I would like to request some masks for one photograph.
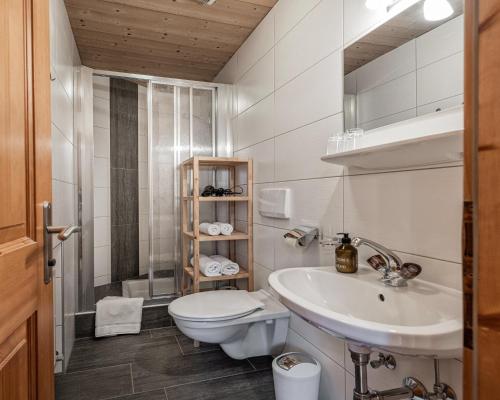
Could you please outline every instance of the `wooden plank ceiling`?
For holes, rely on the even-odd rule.
[[[80,55],[82,63],[91,68],[202,81],[211,81],[278,0],[218,0],[211,6],[200,4],[199,0],[65,0],[72,28]]]

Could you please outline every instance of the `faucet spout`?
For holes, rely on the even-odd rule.
[[[400,287],[407,286],[407,280],[415,277],[421,272],[421,268],[419,265],[411,263],[403,263],[400,257],[396,255],[393,251],[380,244],[368,239],[360,237],[356,237],[352,239],[352,245],[356,247],[363,245],[367,246],[374,250],[384,259],[385,263],[380,263],[377,269],[383,273],[383,277],[380,279],[387,285]]]

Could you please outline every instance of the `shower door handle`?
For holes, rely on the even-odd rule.
[[[72,225],[66,226],[52,226],[52,208],[50,202],[45,201],[43,204],[43,216],[44,228],[43,232],[44,238],[44,283],[47,284],[52,280],[52,268],[56,265],[56,261],[53,256],[52,235],[56,233],[58,238],[61,242],[67,240],[73,233],[82,231],[80,227]]]

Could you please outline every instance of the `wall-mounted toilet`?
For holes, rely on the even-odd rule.
[[[218,343],[227,355],[235,359],[240,359],[265,355],[279,354],[284,347],[287,334],[290,311],[264,290],[256,292],[248,292],[244,290],[219,290],[192,294],[176,299],[170,304],[168,309],[169,313],[174,319],[179,330],[191,339],[207,343]]]

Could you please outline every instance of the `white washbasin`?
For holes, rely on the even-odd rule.
[[[324,330],[358,344],[363,344],[375,349],[380,349],[402,354],[439,357],[444,358],[461,356],[462,348],[462,296],[459,291],[416,279],[408,282],[408,287],[388,287],[378,280],[380,274],[368,267],[361,267],[356,275],[337,273],[334,267],[320,267],[318,268],[293,268],[276,271],[269,276],[269,284],[279,295],[282,302],[298,315]]]

